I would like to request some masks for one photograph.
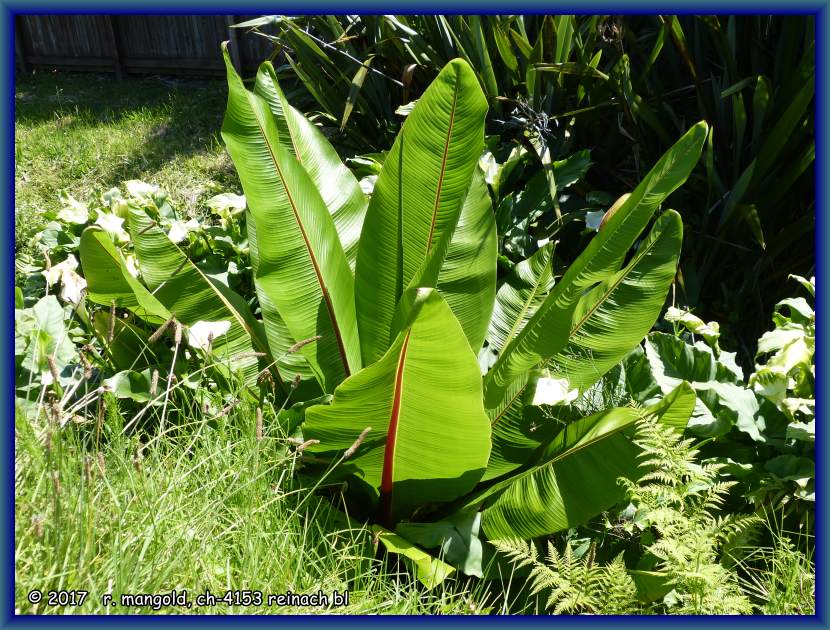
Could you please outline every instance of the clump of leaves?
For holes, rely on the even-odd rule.
[[[704,122],[694,125],[654,167],[557,283],[551,287],[552,242],[536,260],[522,262],[497,292],[496,213],[481,165],[487,102],[469,64],[461,59],[450,61],[414,105],[379,170],[369,199],[321,132],[288,102],[270,62],[261,65],[251,91],[237,74],[226,51],[230,95],[222,134],[239,174],[249,207],[247,226],[254,278],[268,346],[276,359],[279,349],[313,336],[319,341],[302,349],[303,365],[276,364],[282,374],[316,382],[330,398],[305,410],[301,429],[312,456],[334,465],[350,452],[342,471],[362,494],[365,512],[389,530],[403,522],[481,510],[481,529],[487,538],[532,537],[556,532],[613,504],[620,494],[615,477],[635,472],[635,461],[621,433],[633,429],[636,412],[614,408],[572,424],[558,437],[551,431],[525,428],[523,412],[541,382],[543,394],[551,383],[533,375],[542,366],[552,380],[567,381],[566,392],[590,387],[645,335],[659,312],[675,274],[682,236],[680,215],[668,209],[658,214],[661,202],[686,180],[697,162],[709,129]],[[586,451],[605,448],[614,471],[588,471],[593,492],[563,502],[563,495],[579,491],[572,485],[547,482],[570,466],[587,467]],[[494,361],[484,376],[475,356],[485,343]],[[690,412],[689,392],[682,388],[669,401]],[[656,410],[672,422],[686,422],[668,405]],[[566,179],[563,165],[551,165],[560,169],[562,185],[580,177],[581,166]],[[625,254],[643,236],[643,242],[630,260]],[[607,340],[609,321],[616,321],[613,343]],[[497,479],[499,484],[480,488],[479,483]]]
[[[113,188],[80,201],[62,192],[60,211],[47,213],[48,224],[32,238],[32,253],[18,257],[15,302],[16,411],[35,421],[42,413],[44,400],[52,399],[51,406],[72,416],[93,408],[100,392],[110,392],[118,399],[161,408],[173,378],[195,389],[213,359],[211,350],[222,348],[229,321],[208,322],[204,299],[193,312],[200,316],[177,322],[155,299],[159,295],[140,291],[143,282],[169,278],[198,266],[203,280],[250,293],[244,284],[249,282],[250,264],[244,226],[245,197],[233,194],[217,195],[208,201],[203,220],[184,220],[161,187],[130,179],[122,189]],[[135,212],[148,212],[157,219],[157,232],[136,228],[129,218]],[[174,250],[180,253],[166,277],[159,270],[159,261]],[[189,346],[173,352],[159,341],[166,333],[172,340],[178,336]],[[140,296],[126,301],[117,292],[119,286],[133,286]],[[151,318],[141,317],[146,307],[154,312]],[[188,270],[176,267],[189,260]],[[117,261],[116,274],[110,267]],[[194,290],[192,278],[187,288]],[[104,307],[95,311],[96,303]]]
[[[788,430],[788,435],[808,437],[812,441],[814,437],[815,393],[815,314],[813,308],[803,296],[783,299],[777,304],[772,318],[775,325],[774,330],[766,332],[759,340],[756,358],[765,356],[766,360],[756,366],[756,370],[749,381],[757,392],[775,404],[792,422]],[[808,279],[798,276],[789,276],[797,281],[809,292],[811,297],[815,298],[815,277]]]
[[[796,520],[788,525],[795,528],[811,524],[810,514],[814,500],[815,385],[814,362],[815,334],[815,314],[808,300],[802,297],[789,297],[779,303],[772,317],[775,327],[759,338],[756,370],[747,377],[737,363],[735,354],[720,347],[720,327],[716,321],[706,322],[685,309],[670,307],[664,318],[675,325],[674,335],[654,331],[646,337],[643,348],[636,348],[623,362],[627,392],[639,403],[649,403],[657,393],[670,391],[681,381],[687,381],[697,394],[696,406],[687,428],[696,437],[713,438],[703,449],[703,458],[727,465],[723,472],[739,482],[732,492],[733,499],[769,509],[785,508],[785,512]],[[793,276],[813,296],[814,280]]]
[[[723,548],[746,534],[759,520],[755,515],[734,514],[719,517],[718,512],[733,482],[722,480],[719,475],[724,465],[713,463],[697,463],[698,452],[691,439],[683,439],[679,433],[664,427],[650,417],[644,417],[638,424],[635,442],[642,450],[640,465],[646,471],[637,483],[621,477],[620,481],[637,511],[635,519],[655,533],[656,539],[646,547],[647,554],[656,558],[658,568],[672,588],[663,600],[672,612],[679,614],[749,614],[752,609],[750,601],[742,592],[736,575],[719,562]]]
[[[531,594],[551,591],[544,606],[554,614],[632,614],[638,610],[636,585],[627,572],[621,554],[605,565],[596,563],[594,549],[581,558],[576,557],[569,541],[561,554],[552,542],[548,542],[547,562],[540,559],[536,546],[531,542],[507,539],[492,541],[495,547],[510,558],[516,567],[530,567]]]

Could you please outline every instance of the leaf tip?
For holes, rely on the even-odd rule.
[[[705,120],[701,120],[692,127],[695,131],[699,130],[703,132],[704,139],[708,134],[710,129],[708,122]]]

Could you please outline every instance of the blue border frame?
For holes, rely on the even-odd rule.
[[[819,322],[816,327],[816,417],[817,423],[816,482],[816,616],[783,618],[761,617],[718,618],[706,617],[623,617],[601,618],[548,617],[492,618],[472,617],[429,619],[428,624],[483,624],[554,625],[561,628],[606,625],[699,625],[828,626],[827,601],[830,591],[826,577],[827,547],[821,536],[828,509],[825,480],[829,436],[823,424],[828,420],[824,392],[830,391],[830,380],[825,369],[829,346],[824,329],[829,294],[825,291],[828,253],[822,246],[830,243],[826,213],[828,206],[828,89],[830,85],[830,59],[826,37],[830,32],[830,0],[819,0],[784,3],[742,0],[729,2],[682,0],[669,6],[650,0],[615,2],[591,0],[579,3],[555,3],[543,0],[520,0],[509,8],[516,13],[600,13],[653,14],[669,11],[675,14],[813,14],[816,18],[816,199],[816,311]],[[2,572],[0,625],[33,626],[57,624],[75,626],[118,623],[156,625],[202,623],[278,623],[289,626],[320,627],[324,624],[414,624],[424,620],[414,617],[331,617],[301,616],[280,618],[249,616],[209,617],[154,617],[134,616],[100,617],[85,615],[72,617],[14,616],[14,364],[13,343],[14,301],[14,90],[15,57],[13,23],[15,14],[75,14],[82,13],[137,14],[229,14],[228,8],[216,2],[129,0],[113,5],[98,1],[25,3],[18,0],[0,0],[0,41],[4,47],[0,76],[1,87],[0,112],[5,148],[0,178],[3,191],[2,232],[2,282],[0,297],[6,334],[0,336],[0,354],[6,359],[2,377],[4,400],[2,458],[3,517],[2,522]],[[293,0],[279,4],[249,1],[233,6],[233,14],[298,13],[386,13],[391,5],[371,0],[353,0],[349,3],[314,0]],[[504,4],[493,0],[460,0],[439,2],[405,0],[393,6],[396,13],[490,14],[504,12]]]
[[[824,327],[828,311],[828,296],[826,289],[827,253],[823,246],[830,241],[826,212],[829,206],[827,173],[828,165],[828,127],[827,123],[828,91],[830,87],[830,62],[826,37],[830,30],[830,7],[825,3],[816,17],[817,46],[816,51],[815,135],[817,140],[815,162],[816,218],[815,244],[816,258],[816,294],[815,309],[817,318],[816,327],[816,392],[822,394],[830,390],[830,379],[825,368],[828,355],[828,343]],[[828,507],[827,501],[825,456],[828,452],[829,437],[823,425],[817,436],[816,449],[816,480],[815,487],[817,499],[815,517],[816,533],[822,532],[827,521]],[[817,535],[816,546],[817,580],[816,585],[817,605],[817,615],[826,625],[828,585],[826,574],[828,548],[823,540],[819,541]],[[822,426],[827,416],[825,395],[816,395],[816,421]]]

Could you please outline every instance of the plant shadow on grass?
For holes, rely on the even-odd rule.
[[[16,201],[18,237],[29,235],[43,224],[40,212],[59,208],[58,192],[65,190],[82,201],[96,191],[122,185],[125,180],[139,179],[158,184],[168,190],[176,206],[191,215],[198,201],[224,190],[239,191],[238,179],[219,137],[227,93],[224,80],[181,80],[158,77],[132,78],[118,81],[107,75],[46,72],[39,70],[32,74],[17,74],[15,87]]]

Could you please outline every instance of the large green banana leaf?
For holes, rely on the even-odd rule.
[[[379,518],[389,527],[398,517],[427,502],[448,502],[473,489],[483,473],[490,452],[490,429],[481,398],[481,379],[477,362],[460,325],[439,293],[433,289],[420,289],[410,314],[412,318],[380,360],[347,379],[335,390],[332,405],[311,407],[306,412],[303,434],[305,438],[319,440],[319,444],[308,449],[317,452],[336,452],[348,449],[367,426],[372,428],[347,463],[355,468],[358,476],[380,495]]]
[[[316,380],[315,374],[312,370],[304,354],[300,352],[288,352],[289,348],[299,341],[292,336],[269,294],[263,291],[258,291],[257,295],[261,311],[268,314],[268,346],[278,368],[281,377],[288,381],[292,381],[298,373],[302,380]],[[259,267],[258,240],[255,221],[251,215],[250,210],[246,210],[246,225],[252,269],[255,277]]]
[[[487,186],[480,170],[475,169],[470,187],[444,260],[438,276],[437,287],[459,321],[472,348],[476,351],[482,346],[493,309],[496,292],[497,253],[497,237],[495,219]]]
[[[369,365],[381,358],[389,347],[393,333],[393,320],[399,299],[434,247],[448,233],[454,231],[483,146],[483,133],[487,104],[472,68],[460,58],[447,64],[420,98],[406,120],[381,169],[368,208],[360,241],[355,272],[355,296],[360,329],[361,347],[364,363]]]
[[[566,378],[570,387],[584,391],[622,360],[630,350],[639,344],[657,320],[676,272],[677,262],[682,243],[683,227],[680,215],[670,209],[658,218],[647,239],[642,243],[631,261],[627,266],[593,289],[580,300],[574,313],[567,346],[551,358],[546,365],[554,378]]]
[[[361,365],[354,300],[354,280],[332,218],[324,201],[311,178],[295,157],[280,144],[277,124],[266,100],[247,90],[232,65],[225,45],[224,54],[227,69],[229,93],[222,135],[236,166],[254,223],[257,242],[258,266],[254,278],[258,295],[267,295],[267,300],[260,299],[268,341],[276,346],[284,342],[284,336],[274,326],[276,308],[292,337],[298,341],[320,335],[320,340],[301,349],[323,390],[329,392],[346,377],[360,369]]]
[[[111,237],[103,230],[94,225],[84,230],[81,237],[79,249],[80,260],[87,283],[87,298],[93,302],[107,306],[115,302],[116,306],[128,309],[144,320],[150,323],[161,324],[170,317],[170,313],[161,302],[152,295],[142,283],[131,275],[122,256],[113,243]]]
[[[546,365],[553,378],[567,378],[570,387],[587,388],[624,357],[646,334],[657,318],[674,275],[682,238],[682,221],[675,211],[668,211],[658,219],[648,238],[640,247],[629,265],[583,297],[575,311],[567,347],[555,355]],[[490,460],[483,481],[499,477],[526,463],[536,449],[548,436],[545,427],[551,423],[540,422],[532,413],[529,418],[524,409],[535,392],[535,379],[521,376],[510,385],[500,405],[487,411],[492,420],[493,444]],[[530,266],[520,269],[532,279],[537,277]],[[519,293],[505,282],[499,294],[507,287],[512,298]],[[516,312],[521,300],[512,300],[510,313]],[[542,254],[542,250],[520,265],[526,265]],[[523,286],[522,293],[532,295],[533,289]]]
[[[476,350],[482,346],[486,326],[492,311],[495,296],[496,256],[496,246],[495,219],[492,215],[489,197],[483,177],[474,175],[462,212],[466,213],[466,224],[462,226],[462,217],[455,231],[446,231],[434,245],[410,280],[398,303],[391,325],[392,336],[396,336],[408,322],[418,288],[437,287],[443,295],[461,324],[472,347]],[[484,257],[492,246],[493,253],[491,258]]]
[[[271,62],[265,62],[260,66],[253,91],[268,103],[278,128],[280,144],[295,156],[311,178],[331,214],[350,267],[354,269],[358,243],[368,201],[353,173],[343,163],[335,150],[320,130],[301,113],[289,104],[279,84]]]
[[[675,145],[666,152],[568,269],[527,324],[502,352],[485,380],[485,407],[492,408],[499,404],[509,383],[529,369],[559,352],[567,344],[574,310],[585,291],[598,283],[602,283],[618,270],[627,252],[643,230],[662,201],[685,181],[698,161],[708,130],[706,122],[700,122],[692,127]]]
[[[615,408],[584,418],[566,426],[542,451],[533,465],[483,491],[468,502],[467,507],[484,504],[481,526],[489,539],[512,538],[528,539],[546,535],[578,525],[619,501],[625,496],[617,481],[620,476],[635,480],[644,472],[638,466],[639,449],[632,441],[634,426],[637,420],[647,414],[656,415],[663,424],[682,430],[695,406],[695,393],[687,383],[683,383],[661,401],[645,409]]]
[[[502,476],[525,464],[542,443],[552,437],[550,431],[556,427],[550,422],[537,422],[526,414],[526,410],[532,409],[538,412],[538,408],[527,407],[532,403],[539,375],[538,370],[533,370],[514,380],[507,389],[506,395],[500,405],[487,411],[491,420],[492,440],[491,455],[482,481],[488,481]]]
[[[556,244],[552,242],[543,246],[529,258],[517,264],[506,277],[496,295],[496,300],[487,334],[487,340],[493,351],[500,352],[521,331],[547,296],[554,284],[551,261]]]
[[[142,277],[153,294],[179,322],[189,327],[199,321],[228,321],[230,325],[228,332],[212,342],[212,354],[219,364],[226,364],[234,371],[241,371],[246,385],[255,386],[260,363],[254,354],[268,351],[261,324],[257,322],[243,298],[218,281],[211,279],[201,270],[175,245],[142,208],[129,204],[129,228]]]
[[[495,305],[488,329],[487,339],[491,352],[498,353],[519,333],[545,299],[554,284],[551,261],[556,243],[548,243],[527,259],[517,264],[507,276],[497,292]],[[529,425],[524,416],[525,407],[531,402],[534,395],[538,374],[529,371],[511,382],[500,402],[494,407],[487,409],[491,422],[493,443],[490,460],[482,480],[487,481],[501,476],[524,464],[542,442],[546,434]]]

